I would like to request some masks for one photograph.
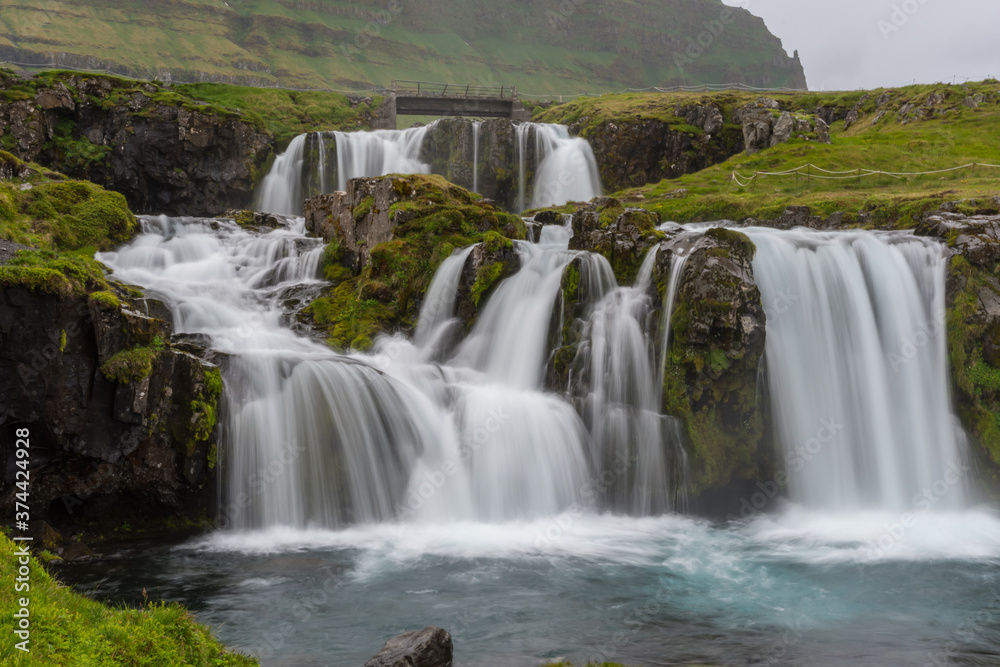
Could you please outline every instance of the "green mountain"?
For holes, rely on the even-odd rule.
[[[479,85],[517,85],[524,95],[569,94],[684,84],[737,82],[756,86],[805,88],[806,82],[798,57],[789,57],[761,19],[742,9],[726,7],[720,0],[416,0],[159,0],[152,2],[133,0],[5,0],[0,6],[0,57],[11,62],[97,68],[121,74],[184,81],[215,81],[256,85],[336,88],[358,90],[405,79]]]

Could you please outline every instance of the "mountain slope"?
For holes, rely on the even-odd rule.
[[[150,3],[135,0],[5,0],[0,7],[0,57],[15,62],[106,68],[114,72],[187,81],[220,81],[249,84],[363,89],[399,78],[487,85],[516,85],[526,94],[566,94],[681,84],[738,82],[759,86],[806,87],[799,60],[789,57],[761,20],[742,9],[726,7],[718,0],[513,0],[501,4],[484,0],[400,0],[344,2],[329,0],[166,0]]]

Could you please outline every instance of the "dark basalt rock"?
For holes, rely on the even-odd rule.
[[[364,667],[451,667],[453,659],[453,645],[451,635],[445,630],[435,627],[428,627],[422,630],[406,632],[388,641],[380,652],[366,662]]]
[[[0,456],[7,464],[0,485],[0,510],[12,513],[15,500],[13,442],[6,442],[7,424],[26,424],[31,430],[32,519],[71,526],[72,530],[107,530],[127,521],[139,530],[162,530],[167,517],[193,524],[206,522],[212,515],[216,494],[214,423],[218,407],[219,371],[200,358],[204,349],[192,343],[176,347],[170,344],[170,323],[133,310],[122,294],[123,307],[110,306],[82,295],[56,296],[14,286],[0,288]],[[149,375],[123,383],[107,379],[100,366],[119,353],[144,346],[159,346]]]
[[[108,77],[68,76],[51,87],[38,89],[31,98],[0,103],[0,134],[11,137],[10,151],[22,160],[39,163],[78,178],[84,178],[124,194],[135,212],[191,215],[214,213],[232,207],[244,208],[251,202],[256,184],[271,153],[271,136],[237,114],[170,101],[157,101],[157,87]],[[87,160],[69,159],[68,142],[91,151],[104,151],[99,157]],[[19,85],[21,78],[0,76],[0,90]],[[140,89],[128,95],[122,89],[126,86]]]

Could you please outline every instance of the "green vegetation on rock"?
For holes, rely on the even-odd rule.
[[[119,352],[106,361],[101,367],[101,372],[108,380],[121,384],[128,384],[140,381],[150,376],[155,362],[162,350],[152,346],[148,347],[141,346]]]
[[[436,176],[412,175],[393,178],[397,196],[402,199],[391,205],[387,215],[396,222],[392,239],[370,249],[370,259],[357,276],[343,263],[343,250],[337,241],[330,242],[324,253],[324,274],[334,284],[307,307],[304,314],[325,330],[330,344],[339,349],[366,349],[379,333],[398,330],[410,330],[415,326],[420,303],[438,267],[455,249],[483,241],[491,252],[512,247],[510,237],[523,239],[527,230],[520,218],[503,212],[481,202],[479,197]],[[497,266],[477,275],[478,298],[487,293],[499,277],[502,267]],[[353,210],[356,221],[373,212],[374,201],[367,197]]]
[[[191,667],[250,667],[257,664],[255,660],[228,650],[215,639],[208,628],[197,623],[189,612],[177,604],[151,603],[137,609],[110,607],[82,595],[56,581],[34,557],[29,558],[30,592],[15,592],[15,580],[18,576],[19,557],[16,545],[4,535],[0,536],[0,607],[9,615],[19,608],[18,598],[30,596],[31,641],[29,654],[16,649],[13,634],[0,647],[0,663],[12,667],[157,667],[168,665]]]

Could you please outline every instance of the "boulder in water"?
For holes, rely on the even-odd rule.
[[[419,631],[410,631],[399,635],[389,640],[379,652],[365,663],[365,667],[451,667],[453,658],[453,645],[451,635],[443,629],[431,626]]]

